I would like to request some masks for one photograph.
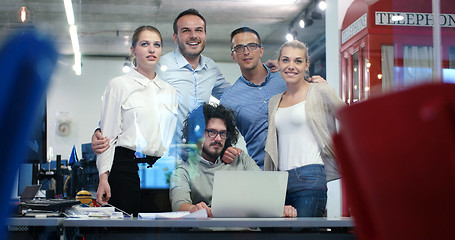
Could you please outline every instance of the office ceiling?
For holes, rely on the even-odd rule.
[[[285,40],[285,36],[289,29],[290,23],[303,14],[311,15],[316,0],[127,0],[72,0],[82,56],[125,56],[129,54],[130,37],[134,29],[141,25],[152,25],[158,28],[164,37],[164,52],[173,51],[176,47],[172,39],[172,24],[174,19],[180,12],[189,8],[197,8],[207,21],[207,44],[203,54],[212,58],[216,61],[230,62],[229,41],[229,35],[232,30],[241,26],[250,26],[259,32],[264,43],[266,59],[273,58],[278,48]],[[0,7],[0,43],[13,32],[33,26],[49,34],[54,38],[61,53],[71,55],[72,51],[63,0],[2,0]],[[298,28],[298,23],[294,24],[300,40],[307,42],[310,46],[319,44],[324,37],[325,27],[324,15],[320,18],[316,13],[313,25],[303,29]],[[23,23],[19,22],[18,11],[23,6],[27,7],[31,17],[29,22]]]

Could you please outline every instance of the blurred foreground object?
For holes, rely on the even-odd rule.
[[[57,51],[49,38],[33,30],[16,34],[6,40],[0,50],[0,131],[2,135],[0,142],[0,152],[1,156],[0,167],[0,188],[3,193],[11,193],[14,180],[18,168],[26,153],[26,141],[31,129],[33,119],[37,112],[39,101],[46,92],[49,80],[55,67],[58,56]],[[5,226],[5,221],[10,210],[10,207],[0,207],[0,226]],[[0,199],[0,206],[8,206],[9,200],[8,196]],[[0,233],[0,239],[4,239],[6,227]]]
[[[362,240],[419,239],[452,239],[455,211],[455,84],[425,84],[410,89],[352,105],[341,110],[337,113],[340,124],[340,132],[334,138],[335,147],[349,202],[350,209],[355,222],[358,239]]]

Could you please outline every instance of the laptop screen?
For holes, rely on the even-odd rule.
[[[213,217],[282,217],[284,208],[288,176],[288,172],[282,171],[219,171],[215,173],[211,209]]]
[[[20,201],[23,202],[31,200],[33,200],[36,195],[40,189],[41,188],[41,184],[37,185],[32,185],[26,186],[26,187],[20,197]]]

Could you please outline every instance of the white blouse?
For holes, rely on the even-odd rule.
[[[315,138],[307,122],[305,111],[305,101],[286,108],[278,108],[275,117],[276,129],[277,127],[279,160],[278,167],[279,170],[288,170],[311,164],[323,164],[319,148]]]
[[[97,167],[100,174],[110,171],[113,163],[114,155],[116,146],[121,146],[151,156],[162,156],[169,146],[176,128],[177,121],[178,103],[177,93],[174,87],[160,79],[157,75],[152,81],[135,70],[132,70],[130,73],[111,79],[107,85],[103,97],[101,119],[100,125],[103,135],[110,139],[110,146],[108,150],[98,156],[97,161]]]

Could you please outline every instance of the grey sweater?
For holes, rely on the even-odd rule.
[[[173,212],[174,211],[178,211],[181,204],[185,203],[196,204],[200,202],[205,202],[209,207],[211,203],[213,189],[214,173],[217,171],[259,171],[261,170],[250,156],[243,151],[231,164],[226,164],[219,159],[214,163],[209,162],[197,154],[192,157],[189,157],[187,161],[179,161],[176,168],[173,173],[170,180],[170,199]]]
[[[332,88],[328,84],[320,83],[316,83],[314,84],[310,84],[306,98],[305,114],[306,114],[311,131],[315,138],[321,151],[321,155],[327,175],[327,181],[333,180],[340,177],[338,171],[337,165],[334,159],[334,150],[332,144],[332,136],[336,131],[335,113],[337,109],[346,105],[338,96]],[[264,170],[274,171],[278,170],[278,140],[275,122],[275,117],[283,92],[271,98],[269,102],[269,119],[268,132],[265,149],[266,150],[264,165]]]

